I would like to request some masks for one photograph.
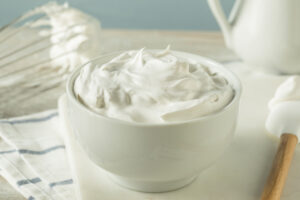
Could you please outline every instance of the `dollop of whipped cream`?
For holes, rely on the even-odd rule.
[[[300,101],[300,76],[293,76],[289,78],[278,87],[273,98],[270,100],[269,105],[269,109],[271,109],[278,104],[289,101]]]
[[[64,3],[63,5],[59,5],[55,2],[51,2],[40,8],[48,17],[48,21],[43,22],[52,28],[49,31],[51,35],[50,39],[52,44],[50,52],[50,57],[53,59],[52,64],[54,66],[60,66],[61,70],[65,70],[69,72],[73,71],[76,67],[81,65],[97,55],[101,51],[100,46],[101,48],[100,40],[101,30],[100,21],[93,17],[75,8],[70,7],[68,3]],[[44,33],[41,32],[41,34],[47,34],[44,30]]]
[[[299,139],[300,133],[300,76],[293,76],[289,78],[278,87],[273,98],[269,102],[269,108],[270,112],[266,121],[266,127],[269,132],[275,135],[279,136],[284,133],[289,133],[297,135]]]
[[[93,17],[75,8],[69,6],[67,3],[61,4],[54,2],[49,2],[25,13],[22,17],[23,23],[17,23],[16,27],[9,26],[3,30],[1,37],[7,37],[0,46],[0,66],[6,66],[0,69],[0,85],[4,87],[11,87],[18,84],[27,85],[42,85],[46,82],[51,82],[54,78],[58,81],[62,81],[66,79],[69,73],[77,67],[82,65],[94,57],[98,55],[101,50],[101,43],[100,39],[101,33],[100,21]],[[45,75],[52,77],[47,79],[39,74]]]
[[[136,51],[131,51],[125,52],[106,63],[101,65],[89,64],[83,67],[75,82],[74,89],[75,93],[80,101],[94,111],[108,117],[127,121],[145,123],[162,123],[184,121],[194,119],[217,111],[223,108],[232,100],[234,93],[233,89],[229,83],[222,75],[195,61],[188,58],[179,57],[172,53],[168,47],[164,50],[159,52],[154,52],[143,49]]]

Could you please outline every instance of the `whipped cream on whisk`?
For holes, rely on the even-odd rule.
[[[44,22],[53,28],[50,29],[51,40],[52,46],[50,52],[50,57],[53,59],[52,64],[54,66],[60,66],[62,70],[72,71],[76,67],[86,62],[96,55],[98,55],[101,49],[100,38],[101,30],[100,25],[100,21],[93,17],[75,8],[70,7],[66,2],[62,6],[52,2],[45,6],[40,9],[48,15],[48,20]]]
[[[88,64],[82,68],[80,74],[75,81],[74,90],[79,100],[91,109],[100,114],[108,117],[128,121],[144,123],[160,123],[184,121],[193,119],[213,113],[223,108],[232,100],[234,93],[233,89],[229,83],[222,75],[195,61],[188,58],[179,57],[174,54],[168,48],[162,51],[155,52],[142,49],[138,51],[131,51],[125,52],[106,63],[101,65],[97,65],[92,63]]]
[[[46,82],[48,76],[48,80],[59,79],[58,82],[64,80],[69,73],[75,68],[83,64],[100,53],[101,47],[100,37],[101,33],[100,22],[91,16],[75,8],[70,7],[67,3],[61,5],[54,2],[50,2],[25,13],[23,16],[12,22],[1,31],[0,36],[1,40],[0,45],[0,85],[6,87],[21,84],[30,85],[35,84],[39,85]]]

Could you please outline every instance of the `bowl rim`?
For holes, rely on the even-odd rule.
[[[124,52],[131,51],[133,50],[127,50],[125,51],[118,51],[110,53],[103,54],[94,58],[78,67],[71,73],[67,79],[66,88],[67,99],[70,100],[81,109],[98,118],[102,120],[106,120],[110,122],[127,125],[141,127],[160,127],[176,125],[188,124],[206,120],[218,116],[231,108],[234,104],[239,103],[240,98],[242,91],[242,85],[240,80],[237,75],[227,68],[222,64],[209,58],[192,53],[174,50],[170,50],[171,52],[176,54],[182,57],[195,58],[197,62],[198,62],[202,65],[206,66],[210,68],[218,68],[223,75],[225,74],[226,79],[227,79],[233,88],[234,92],[234,95],[230,102],[224,107],[221,109],[207,115],[192,119],[183,121],[170,122],[160,123],[147,123],[135,122],[127,121],[109,117],[96,112],[89,108],[77,100],[74,90],[74,85],[75,81],[79,74],[82,68],[88,64],[108,57],[116,56]],[[154,51],[152,52],[161,51],[164,49],[148,49],[148,51]],[[228,76],[233,80],[228,80]]]

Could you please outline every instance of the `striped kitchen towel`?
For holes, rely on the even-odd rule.
[[[56,110],[52,110],[28,116],[4,120],[0,120],[0,175],[4,177],[10,184],[26,198],[30,200],[60,200],[62,199],[71,200],[75,199],[74,187],[68,162],[64,143],[60,135],[60,131],[58,114]]]

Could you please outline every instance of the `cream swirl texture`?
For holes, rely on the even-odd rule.
[[[185,121],[201,117],[215,112],[225,107],[233,98],[234,92],[228,81],[219,73],[202,65],[196,61],[188,58],[178,57],[168,49],[158,52],[148,51],[144,49],[137,51],[131,51],[125,52],[102,65],[88,64],[82,68],[80,73],[75,82],[74,89],[76,95],[79,100],[88,107],[96,112],[108,117],[127,121],[145,123],[163,123]]]
[[[274,96],[269,103],[269,108],[271,109],[275,106],[281,103],[285,102],[294,101],[299,101],[300,103],[300,76],[292,76],[289,78],[278,87]]]
[[[278,87],[273,98],[269,101],[269,113],[268,117],[266,121],[266,129],[271,133],[276,136],[280,137],[281,134],[288,133],[297,135],[299,144],[300,140],[300,122],[299,124],[300,118],[300,76],[291,76]]]

